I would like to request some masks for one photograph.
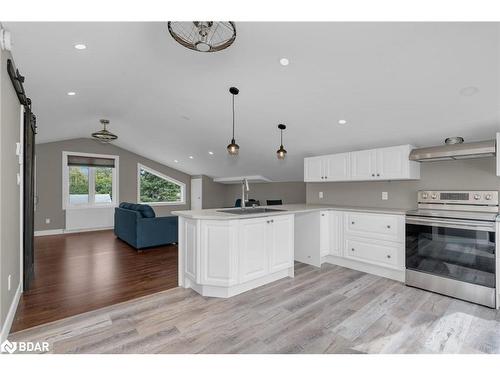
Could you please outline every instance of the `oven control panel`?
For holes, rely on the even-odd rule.
[[[498,191],[418,191],[418,203],[431,203],[452,204],[475,205],[498,205]]]

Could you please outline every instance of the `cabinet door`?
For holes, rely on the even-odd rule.
[[[350,157],[351,163],[351,180],[371,180],[376,178],[376,150],[366,150],[360,151],[352,152]]]
[[[322,177],[324,177],[324,166],[323,157],[312,157],[304,159],[304,182],[320,182],[324,180]]]
[[[324,160],[325,178],[326,181],[346,181],[350,179],[351,172],[350,163],[350,153],[343,153],[337,154],[324,156]]]
[[[240,282],[246,282],[266,275],[268,271],[268,264],[269,260],[267,239],[268,235],[269,218],[259,218],[257,219],[249,219],[239,220],[239,276]]]
[[[325,256],[330,254],[331,248],[331,243],[330,239],[331,237],[330,212],[326,211],[321,211],[320,214],[320,251],[321,257]]]
[[[293,266],[294,256],[294,218],[291,214],[284,216],[278,216],[270,218],[271,223],[268,227],[268,235],[269,257],[269,269],[270,273],[276,272]]]
[[[201,283],[206,285],[225,286],[229,286],[236,283],[237,262],[236,251],[236,222],[232,220],[208,220],[202,221],[201,228],[201,239],[200,243],[201,249],[200,255],[201,277]]]
[[[377,170],[376,174],[378,178],[386,180],[395,179],[402,179],[409,178],[409,156],[410,148],[407,146],[397,146],[395,147],[382,148],[377,150]]]
[[[330,239],[329,237],[330,243],[330,255],[338,256],[342,256],[343,252],[343,216],[344,216],[342,212],[330,211],[329,214],[329,231]]]

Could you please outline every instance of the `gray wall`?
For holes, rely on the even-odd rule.
[[[202,209],[220,208],[225,206],[226,197],[228,192],[228,185],[223,184],[219,183],[213,181],[213,178],[203,175],[202,176]]]
[[[417,181],[367,182],[307,183],[307,203],[314,204],[330,204],[398,208],[414,208],[416,204],[416,191],[421,190],[474,190],[500,190],[500,178],[496,176],[496,162],[495,158],[478,159],[421,163],[421,179]],[[380,199],[383,191],[388,192],[389,198],[386,202]],[[324,192],[324,199],[319,199],[319,191]]]
[[[17,184],[17,173],[20,173],[20,168],[16,154],[16,142],[20,142],[20,105],[6,70],[7,59],[12,58],[9,52],[0,50],[1,67],[0,74],[0,202],[0,324],[2,328],[20,282],[20,188]],[[7,279],[11,274],[11,290],[8,291]]]
[[[306,199],[306,184],[303,182],[276,182],[272,183],[258,183],[250,184],[250,191],[248,194],[249,197],[260,201],[261,205],[265,205],[267,199],[282,199],[284,204],[305,203]],[[241,184],[227,185],[227,191],[226,195],[225,206],[234,206],[235,200],[241,197]]]
[[[111,144],[105,145],[86,138],[75,139],[41,144],[36,144],[36,178],[38,202],[35,214],[35,230],[65,229],[65,214],[62,208],[62,152],[66,151],[118,155],[119,159],[119,201],[137,202],[137,163],[143,164],[186,184],[186,205],[153,206],[157,216],[164,216],[175,210],[186,210],[190,208],[190,184],[191,176],[187,174],[148,159]],[[50,224],[45,224],[45,218],[50,218]]]

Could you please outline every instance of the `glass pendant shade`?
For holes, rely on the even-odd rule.
[[[286,156],[287,152],[284,148],[282,144],[279,149],[277,151],[277,158],[280,160],[284,160]]]
[[[233,138],[231,142],[227,147],[228,153],[231,155],[238,155],[239,151],[239,145],[235,143],[235,141]]]

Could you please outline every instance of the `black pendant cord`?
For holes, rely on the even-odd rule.
[[[232,143],[236,142],[235,141],[235,115],[234,98],[234,94],[232,94],[232,122],[233,126],[232,139]]]
[[[283,129],[279,129],[281,130],[281,147],[283,147]]]

